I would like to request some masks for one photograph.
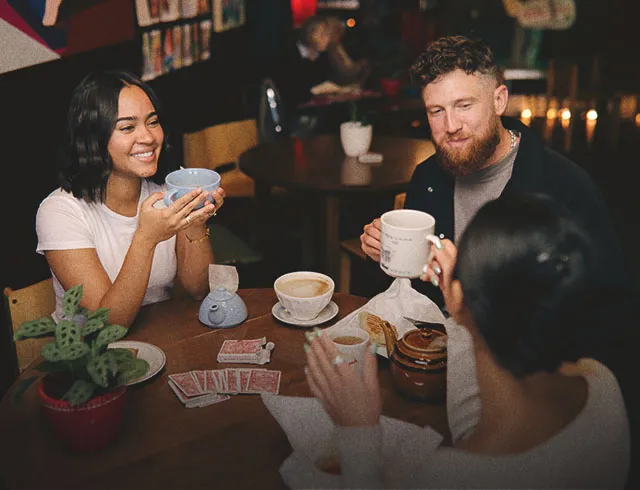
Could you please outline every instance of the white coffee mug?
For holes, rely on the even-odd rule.
[[[381,218],[381,254],[380,265],[383,271],[391,277],[416,278],[422,276],[424,266],[427,265],[431,243],[439,243],[439,238],[433,234],[435,227],[435,218],[429,214],[421,211],[406,209],[400,209],[384,213]]]
[[[347,326],[329,330],[328,329],[327,333],[337,348],[344,362],[351,366],[359,372],[362,373],[362,365],[366,350],[369,346],[370,337],[368,332],[356,326]],[[342,343],[341,338],[344,342],[345,338],[350,343]]]

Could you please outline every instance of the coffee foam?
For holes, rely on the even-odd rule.
[[[330,285],[325,280],[314,278],[292,278],[279,282],[277,288],[283,293],[290,296],[304,298],[309,298],[323,295],[330,290]]]

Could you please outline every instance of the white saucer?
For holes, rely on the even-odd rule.
[[[149,366],[147,373],[141,377],[129,381],[126,385],[131,385],[143,382],[157,374],[164,366],[166,362],[166,355],[161,349],[154,345],[145,342],[135,341],[119,341],[109,344],[108,348],[131,348],[138,349],[137,358],[142,359],[148,362]]]
[[[338,305],[332,300],[319,314],[317,317],[311,320],[296,320],[279,302],[274,305],[272,309],[272,313],[274,317],[283,322],[288,324],[305,327],[315,326],[328,321],[335,317],[339,310]]]

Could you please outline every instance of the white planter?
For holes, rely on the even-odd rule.
[[[342,146],[346,155],[352,157],[356,157],[362,154],[367,153],[371,145],[372,137],[372,125],[364,126],[359,122],[348,121],[341,124],[340,127],[340,134]]]

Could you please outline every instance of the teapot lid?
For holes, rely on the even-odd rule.
[[[213,300],[220,301],[225,301],[232,298],[236,295],[231,293],[224,287],[216,287],[215,291],[211,291],[208,296]]]
[[[399,347],[405,354],[416,358],[420,358],[446,355],[447,347],[447,335],[441,332],[427,328],[418,328],[420,329],[408,331],[399,342]]]

